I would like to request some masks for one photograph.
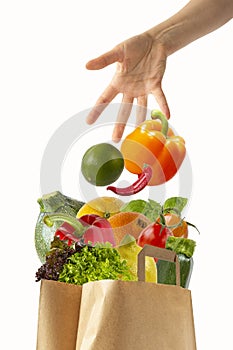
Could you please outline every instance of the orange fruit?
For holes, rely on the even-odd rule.
[[[114,236],[116,241],[116,245],[119,245],[122,240],[125,236],[127,234],[131,235],[136,239],[138,238],[142,230],[152,222],[144,215],[144,214],[136,212],[120,212],[107,219],[110,223],[113,230]]]
[[[79,218],[84,215],[89,214],[93,214],[98,215],[107,219],[119,212],[121,207],[125,204],[123,201],[118,198],[112,197],[102,196],[104,197],[99,197],[95,198],[83,205],[77,213],[77,218]]]
[[[187,222],[183,220],[180,216],[174,213],[166,213],[164,216],[166,225],[171,231],[174,237],[182,237],[187,238],[188,236],[188,226]],[[159,219],[158,221],[160,221]]]

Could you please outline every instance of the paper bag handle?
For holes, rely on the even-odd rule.
[[[137,271],[138,281],[145,281],[145,257],[147,256],[157,258],[161,260],[165,260],[171,262],[175,262],[176,264],[176,285],[180,287],[180,263],[177,254],[173,251],[163,248],[156,247],[151,245],[145,245],[139,253],[137,259]]]

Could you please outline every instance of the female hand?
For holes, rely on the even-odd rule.
[[[130,114],[134,98],[137,99],[136,123],[138,124],[145,120],[148,94],[153,94],[158,103],[160,108],[167,118],[171,117],[166,98],[162,90],[161,83],[165,71],[167,55],[164,47],[161,42],[157,41],[147,32],[144,33],[133,37],[121,43],[108,52],[90,61],[86,64],[86,68],[90,70],[96,70],[101,69],[113,63],[117,62],[116,72],[111,82],[103,92],[92,109],[87,118],[87,123],[90,124],[94,123],[107,105],[114,99],[117,94],[122,93],[123,95],[122,101],[113,132],[112,139],[116,142],[121,139],[124,129]]]
[[[117,67],[116,72],[111,82],[99,98],[86,119],[89,124],[94,123],[107,105],[111,102],[118,93],[123,93],[122,102],[113,133],[113,140],[119,141],[121,138],[130,113],[134,99],[136,97],[138,108],[135,122],[140,123],[145,119],[148,94],[153,94],[165,116],[169,119],[170,113],[166,99],[161,86],[162,80],[165,70],[167,57],[173,53],[197,39],[215,30],[220,27],[231,19],[233,15],[233,0],[190,0],[182,9],[168,19],[145,32],[137,36],[135,36],[123,42],[108,52],[95,59],[88,62],[86,68],[92,70],[101,69],[117,61]]]

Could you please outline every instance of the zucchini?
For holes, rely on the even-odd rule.
[[[72,198],[65,195],[58,191],[56,191],[51,193],[43,195],[42,197],[37,200],[38,203],[40,207],[40,211],[43,212],[64,212],[71,215],[76,216],[76,215],[78,211],[85,203]]]
[[[35,246],[37,254],[41,262],[44,263],[45,261],[47,252],[50,250],[50,246],[57,228],[63,223],[61,222],[57,222],[51,227],[45,226],[43,219],[46,214],[52,212],[64,213],[76,217],[78,211],[85,203],[64,195],[60,191],[57,191],[44,195],[40,198],[37,201],[40,207],[40,211],[39,215],[37,219],[35,230]]]
[[[185,238],[170,236],[167,240],[166,245],[166,249],[169,249],[175,251],[178,257],[180,264],[180,285],[184,288],[188,288],[190,281],[194,263],[193,256],[196,244],[193,240]],[[174,285],[176,284],[176,267],[175,263],[163,260],[157,260],[157,277],[158,283]]]

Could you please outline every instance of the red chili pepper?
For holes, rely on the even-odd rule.
[[[123,188],[119,188],[112,186],[108,186],[107,189],[112,191],[116,194],[123,196],[129,196],[137,193],[144,189],[146,187],[152,176],[152,169],[150,166],[146,165],[143,169],[143,172],[140,174],[139,175],[137,180],[131,185],[127,187]]]

